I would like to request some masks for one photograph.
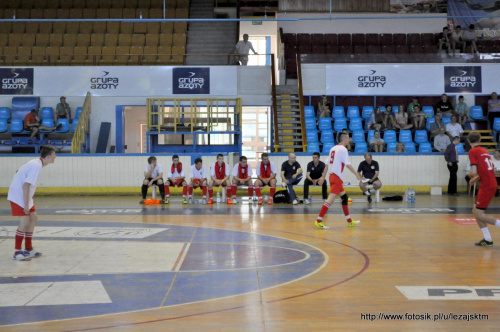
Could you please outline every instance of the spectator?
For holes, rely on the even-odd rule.
[[[451,118],[451,123],[448,123],[446,126],[446,132],[449,137],[450,135],[450,139],[457,137],[461,138],[462,134],[463,136],[464,131],[462,127],[457,121],[457,118],[454,114]]]
[[[458,152],[456,148],[461,139],[457,136],[453,138],[452,144],[451,142],[446,149],[444,154],[450,174],[450,177],[448,187],[448,195],[458,196],[457,189],[457,182],[458,160]]]
[[[423,129],[425,126],[425,113],[420,109],[420,105],[414,105],[412,110],[410,113],[410,118],[412,119],[413,125],[415,129]]]
[[[370,148],[373,152],[384,152],[385,144],[384,140],[381,138],[380,137],[380,133],[377,129],[376,131],[375,129],[374,136],[369,142]]]
[[[243,36],[243,40],[238,41],[238,42],[235,47],[233,53],[237,54],[236,55],[236,58],[242,66],[246,66],[248,63],[248,55],[250,50],[252,50],[254,54],[258,54],[257,53],[253,48],[252,43],[248,41],[248,37],[249,38],[248,34],[244,34]]]
[[[360,183],[360,187],[362,191],[367,197],[368,204],[372,202],[371,195],[372,191],[380,189],[382,187],[382,183],[378,177],[379,173],[379,166],[378,162],[373,160],[371,153],[365,153],[364,158],[365,160],[360,163],[358,167],[358,171],[359,175],[363,177],[363,179]],[[367,185],[373,185],[373,189],[367,189]]]
[[[318,104],[318,118],[321,118],[326,117],[330,118],[331,116],[330,102],[327,99],[326,95],[322,95],[321,99]]]
[[[476,33],[474,24],[470,24],[468,30],[463,32],[463,38],[465,42],[465,46],[464,51],[465,52],[467,47],[470,47],[471,53],[472,54],[477,53],[475,54],[479,54],[476,43],[477,39],[477,35]]]
[[[395,152],[398,153],[405,153],[406,151],[406,149],[404,143],[400,142],[398,142],[396,146]]]
[[[440,127],[441,128],[445,129],[445,126],[442,121],[442,115],[439,113],[438,112],[435,116],[435,122],[431,123],[430,128],[430,140],[432,141],[435,136],[438,135],[439,131]]]
[[[327,183],[324,176],[326,174],[325,169],[326,166],[324,162],[320,161],[320,154],[316,151],[313,155],[313,160],[307,164],[306,178],[304,181],[304,200],[305,204],[311,204],[311,201],[309,199],[309,185],[317,185],[322,187],[322,196],[324,201],[328,198]]]
[[[488,119],[491,127],[492,125],[493,127],[494,118],[496,117],[500,117],[500,100],[498,100],[497,94],[498,93],[494,92],[491,95],[490,100],[488,100]]]
[[[444,44],[446,47],[446,53],[450,54],[449,53],[450,49],[450,40],[451,34],[449,31],[448,27],[444,27],[442,33],[439,34],[438,41],[439,51],[442,51]]]
[[[291,200],[293,205],[299,204],[293,187],[293,186],[299,183],[302,179],[303,175],[302,176],[303,171],[300,165],[296,160],[296,156],[294,153],[290,153],[288,157],[288,161],[286,161],[282,164],[281,173],[281,177],[284,185],[286,185]]]
[[[395,116],[395,128],[400,130],[409,129],[413,127],[413,125],[408,123],[408,115],[405,111],[403,105],[400,105],[398,111]]]
[[[24,119],[24,129],[27,130],[31,131],[30,140],[32,140],[39,131],[39,130],[43,130],[50,131],[59,130],[62,126],[62,124],[60,124],[55,127],[51,127],[41,126],[40,119],[37,114],[37,110],[32,108],[31,112],[26,115]]]
[[[451,141],[449,136],[445,134],[445,130],[443,127],[439,128],[439,134],[434,137],[433,146],[435,150],[439,152],[444,153],[449,144],[451,144]]]
[[[450,117],[454,111],[453,105],[451,103],[448,99],[448,97],[446,94],[442,94],[441,99],[437,104],[436,107],[436,113],[440,113],[444,116]]]
[[[384,128],[395,128],[395,119],[392,106],[391,104],[388,104],[385,106],[386,110],[385,112],[382,112],[384,121],[383,120]]]
[[[463,126],[464,126],[468,118],[469,112],[467,104],[464,102],[464,98],[463,96],[459,96],[458,100],[459,100],[458,104],[456,106],[455,111],[457,118],[458,123]]]
[[[372,130],[378,130],[378,131],[382,129],[384,125],[384,118],[382,113],[379,107],[376,107],[375,111],[371,114],[369,120],[367,124],[367,129]]]
[[[454,30],[451,34],[450,42],[452,50],[453,50],[453,54],[455,54],[456,44],[459,44],[459,48],[462,50],[465,50],[465,42],[463,38],[463,32],[460,25],[457,25]]]
[[[419,104],[419,100],[418,97],[413,97],[412,100],[412,102],[408,105],[407,112],[410,113],[413,111],[415,105],[418,105],[420,107],[422,106]]]
[[[347,128],[343,128],[342,131],[342,133],[346,135],[348,138],[349,136],[349,141],[347,146],[346,147],[350,153],[351,152],[353,151],[353,142],[351,136],[350,138],[348,132]]]
[[[55,118],[55,123],[57,123],[58,119],[61,118],[66,118],[71,124],[71,110],[70,106],[66,102],[66,97],[62,96],[60,98],[60,103],[58,103],[56,107]]]

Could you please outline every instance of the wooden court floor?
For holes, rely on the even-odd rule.
[[[483,235],[471,219],[472,198],[464,194],[459,197],[418,195],[414,207],[402,202],[356,203],[350,206],[352,218],[363,221],[359,227],[348,228],[341,212],[339,202],[335,202],[323,222],[332,228],[325,230],[316,229],[313,223],[322,203],[318,201],[309,206],[239,204],[231,207],[196,205],[183,206],[179,201],[166,206],[139,206],[137,197],[34,197],[40,218],[38,226],[83,227],[87,224],[122,227],[133,226],[174,228],[181,240],[167,237],[165,241],[193,242],[194,237],[183,237],[183,228],[217,237],[218,244],[226,244],[232,241],[230,249],[219,250],[215,247],[202,247],[191,256],[193,266],[203,267],[207,264],[224,264],[257,274],[255,290],[240,289],[240,279],[226,275],[209,280],[223,290],[207,300],[198,300],[200,283],[185,283],[178,294],[180,304],[106,314],[92,311],[97,305],[87,304],[91,313],[52,320],[44,319],[71,309],[72,304],[35,306],[24,305],[0,307],[0,330],[5,331],[328,331],[336,330],[357,331],[401,331],[498,329],[500,321],[500,229],[489,228],[496,246],[486,248],[473,246]],[[48,254],[29,262],[18,262],[11,260],[14,238],[1,230],[16,224],[6,200],[0,203],[0,246],[2,250],[0,294],[4,282],[18,287],[25,280],[35,283],[50,275],[57,276],[53,247],[69,250],[78,242],[68,237],[50,238],[34,235],[35,248]],[[288,251],[282,261],[280,248],[286,244],[312,248],[310,258],[317,254],[317,261],[310,266],[289,264],[294,259]],[[275,242],[275,250],[261,256],[251,256],[235,249],[238,241],[248,244],[253,240]],[[103,256],[118,255],[129,240],[115,243],[99,254]],[[277,265],[277,273],[267,275],[255,257]],[[165,253],[153,251],[143,259],[155,265],[154,254],[160,262]],[[498,197],[491,204],[490,214],[500,216]],[[164,245],[153,239],[139,245]],[[87,252],[72,252],[74,262]],[[173,293],[166,292],[163,301],[169,301]],[[293,277],[282,282],[279,278],[286,275]],[[169,286],[176,285],[176,272]],[[188,251],[196,249],[192,242]],[[142,263],[141,257],[136,257],[137,263]],[[158,292],[166,291],[158,285]],[[116,292],[127,293],[127,288]],[[182,264],[191,264],[185,259]]]

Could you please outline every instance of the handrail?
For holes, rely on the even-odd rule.
[[[299,104],[299,111],[301,124],[302,144],[303,148],[303,152],[306,152],[307,144],[305,128],[304,110],[303,95],[302,75],[301,72],[301,63],[300,54],[296,54],[297,60],[297,68],[298,82]]]
[[[89,124],[91,109],[91,95],[88,91],[75,129],[75,130],[71,144],[71,153],[81,153],[82,144],[86,143],[87,136],[89,133]]]
[[[274,144],[274,148],[273,152],[278,151],[279,145],[279,136],[278,117],[277,112],[278,114],[276,95],[276,74],[275,61],[274,56],[271,56],[271,79],[272,95],[272,99],[273,109],[272,107],[273,114],[273,118]]]

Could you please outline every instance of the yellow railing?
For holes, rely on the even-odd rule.
[[[165,131],[177,133],[192,133],[195,131],[208,133],[212,131],[221,124],[227,125],[225,131],[230,131],[241,130],[242,117],[242,107],[241,98],[147,98],[147,105],[148,114],[147,118],[148,130],[160,132]]]
[[[71,153],[81,153],[82,144],[86,144],[86,138],[89,133],[89,123],[91,111],[91,96],[90,92],[88,92],[85,99],[75,131],[73,137],[71,147]]]

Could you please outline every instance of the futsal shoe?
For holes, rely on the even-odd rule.
[[[163,200],[163,204],[169,204],[169,198],[167,198]]]
[[[24,252],[25,256],[29,257],[30,258],[36,258],[42,256],[42,253],[41,253],[37,251],[34,248],[30,250],[25,250]]]
[[[325,225],[321,222],[315,221],[314,225],[318,228],[323,229],[328,229],[331,228]]]
[[[295,205],[299,204],[298,203],[298,200],[296,199],[294,200],[293,200],[292,204]]]
[[[138,203],[143,204],[144,204],[145,200],[146,199],[143,199]]]
[[[271,197],[268,201],[268,204],[271,205],[273,204],[273,200]]]
[[[367,196],[367,199],[368,203],[372,203],[372,199],[371,196]]]
[[[208,204],[213,204],[213,199],[212,198],[208,200],[207,203]]]
[[[358,225],[362,222],[358,220],[352,220],[352,222],[348,222],[347,225],[349,227],[353,227]]]
[[[233,204],[237,204],[238,202],[236,198],[233,198],[232,201]]]
[[[192,198],[189,198],[188,203],[189,204],[193,204],[193,202]]]
[[[258,204],[263,204],[263,199],[261,198],[258,199]]]
[[[306,205],[312,204],[311,203],[309,199],[305,199],[304,202]]]
[[[184,198],[182,202],[183,204],[187,204],[187,200]]]
[[[15,260],[24,261],[28,261],[32,259],[28,256],[27,255],[25,251],[16,251],[14,255],[13,254],[13,259]]]
[[[493,246],[493,241],[488,241],[483,238],[482,240],[474,244],[477,246],[489,246],[487,247]]]
[[[228,198],[226,202],[228,204],[233,204],[233,201],[232,200]]]

